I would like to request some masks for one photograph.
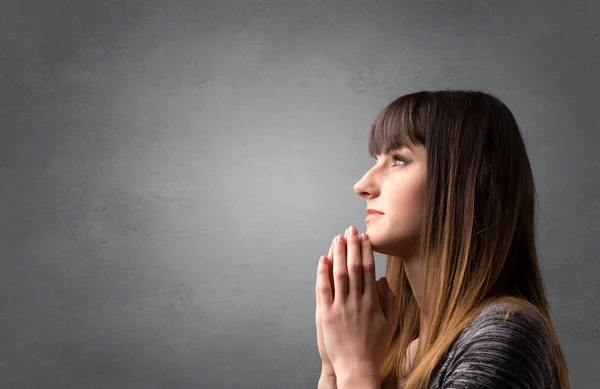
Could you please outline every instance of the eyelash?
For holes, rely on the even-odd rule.
[[[394,164],[393,166],[405,166],[409,164],[409,161],[408,161],[404,158],[399,155],[392,155],[392,158],[396,161],[402,162],[405,164],[403,165],[398,165]]]

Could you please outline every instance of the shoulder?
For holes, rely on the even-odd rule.
[[[510,307],[508,303],[495,303],[485,306],[465,328],[457,340],[457,346],[465,347],[474,346],[483,346],[487,342],[493,342],[489,345],[504,344],[508,346],[528,346],[537,351],[544,351],[551,344],[551,337],[545,322],[541,315],[535,309],[523,307]],[[536,350],[543,347],[544,350]]]
[[[493,303],[483,308],[463,330],[451,348],[443,365],[438,387],[443,388],[515,388],[551,388],[554,360],[552,338],[543,318],[535,309],[523,307],[509,309],[509,303]]]

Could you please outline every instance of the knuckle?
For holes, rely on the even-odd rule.
[[[337,316],[332,312],[321,313],[321,319],[322,323],[327,324],[331,324],[337,321]]]
[[[366,310],[369,315],[375,314],[378,310],[380,310],[379,306],[372,302],[368,302],[367,304],[366,302]]]
[[[369,271],[373,271],[375,268],[375,263],[372,261],[366,261],[368,262],[364,262],[363,265],[364,270]]]
[[[335,278],[338,279],[342,279],[346,277],[347,275],[347,271],[343,268],[339,269],[336,269],[333,273]]]
[[[360,272],[362,269],[362,264],[361,262],[357,260],[352,260],[354,261],[349,262],[348,266],[349,266],[350,271],[355,272],[353,273]]]
[[[327,291],[329,289],[328,286],[323,283],[318,283],[315,288],[315,289],[317,293],[321,293]]]

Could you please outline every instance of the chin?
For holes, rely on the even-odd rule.
[[[373,251],[381,254],[388,255],[393,255],[392,252],[397,250],[397,241],[395,244],[394,240],[390,239],[387,237],[367,229],[366,233],[370,236],[369,237]],[[396,250],[393,250],[395,246]]]
[[[419,238],[409,234],[403,236],[403,234],[392,236],[376,229],[367,227],[366,233],[369,235],[373,251],[385,255],[397,256],[407,248],[414,247]]]

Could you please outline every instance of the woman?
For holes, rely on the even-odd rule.
[[[518,126],[510,110],[494,96],[477,91],[438,91],[413,93],[399,98],[387,106],[374,121],[369,140],[369,151],[376,164],[354,185],[354,190],[367,204],[366,234],[359,234],[353,225],[333,242],[328,255],[321,257],[317,270],[316,305],[317,340],[323,368],[318,388],[488,389],[493,388],[569,389],[567,366],[552,322],[538,262],[534,238],[535,191],[531,167]],[[386,277],[375,280],[373,251],[387,255]]]

